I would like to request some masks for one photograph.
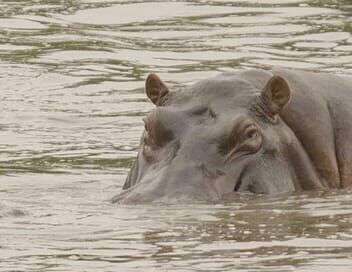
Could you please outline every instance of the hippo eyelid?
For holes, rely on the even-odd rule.
[[[145,130],[148,131],[150,128],[150,124],[153,122],[150,117],[146,116],[148,117],[146,117],[142,119],[143,121]]]
[[[193,115],[201,115],[205,113],[206,111],[207,113],[208,107],[209,106],[200,105],[202,106],[198,106],[191,109],[190,114]]]
[[[258,136],[259,129],[258,128],[258,127],[253,124],[251,124],[247,126],[243,129],[243,133],[246,138],[249,138],[254,139],[251,137],[247,137],[250,136]]]
[[[233,126],[230,136],[230,141],[234,139],[236,139],[236,142],[241,141],[239,140],[243,139],[243,136],[247,134],[247,132],[253,129],[254,129],[258,130],[257,126],[252,122],[251,122],[248,120],[243,120],[242,118],[242,120]]]
[[[262,140],[260,130],[258,126],[254,123],[248,119],[241,119],[233,126],[231,133],[225,138],[223,142],[220,146],[220,149],[225,156],[224,162],[226,163],[243,156],[248,155],[254,153],[259,150],[262,144]]]
[[[217,117],[216,113],[212,110],[213,109],[209,107],[208,109],[209,113],[209,114],[213,119],[217,118]]]
[[[170,130],[162,124],[158,118],[157,119],[156,113],[152,113],[154,114],[149,115],[143,119],[145,129],[145,133],[143,134],[144,144],[147,146],[151,146],[153,150],[154,149],[161,147],[170,142],[174,139],[174,136],[171,130]]]
[[[213,109],[208,105],[204,106],[205,105],[201,105],[196,107],[195,107],[191,109],[190,114],[193,115],[202,115],[207,113],[209,114],[211,118],[215,119],[217,116]]]

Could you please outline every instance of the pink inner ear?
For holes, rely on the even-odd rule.
[[[152,73],[147,77],[145,87],[146,93],[148,97],[153,103],[157,105],[157,104],[161,97],[162,97],[169,92],[167,88],[157,75]]]
[[[155,74],[150,74],[147,78],[146,83],[146,87],[149,88],[155,88],[160,89],[161,83],[161,81],[159,77]]]
[[[270,106],[274,113],[277,113],[289,102],[290,98],[290,89],[285,79],[280,76],[273,76],[267,83],[264,89],[263,93],[269,106]]]
[[[146,93],[150,100],[155,104],[158,100],[160,95],[161,85],[161,81],[158,76],[154,74],[150,74],[147,78],[145,88],[146,89]]]

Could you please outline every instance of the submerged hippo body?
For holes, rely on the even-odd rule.
[[[203,201],[218,201],[231,192],[247,192],[267,194],[275,194],[303,190],[352,187],[352,79],[333,75],[289,70],[249,70],[238,73],[226,73],[213,78],[203,80],[181,91],[169,91],[163,82],[154,74],[149,75],[146,81],[146,94],[157,107],[144,118],[145,130],[141,140],[139,153],[123,187],[124,191],[113,200],[122,203]]]

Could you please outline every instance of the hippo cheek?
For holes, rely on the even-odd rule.
[[[277,194],[291,192],[299,189],[296,178],[292,173],[293,173],[292,165],[286,160],[279,160],[261,153],[259,154],[249,156],[236,161],[231,164],[228,164],[223,172],[221,171],[222,175],[218,175],[214,182],[218,192],[223,195],[226,195],[232,192],[247,192],[259,194]]]
[[[289,163],[282,160],[270,161],[261,160],[253,165],[248,165],[243,172],[235,187],[235,191],[242,192],[249,192],[257,194],[278,194],[292,192],[296,190],[295,182],[295,178],[292,174]]]
[[[249,157],[245,158],[240,158],[234,162],[228,164],[223,167],[218,168],[215,172],[216,176],[214,183],[216,187],[218,192],[223,195],[231,194],[233,192],[243,191],[242,188],[247,182],[249,174],[253,171],[255,171],[255,167],[250,166],[250,162],[254,158]]]

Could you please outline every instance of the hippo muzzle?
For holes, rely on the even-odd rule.
[[[122,204],[151,203],[174,203],[197,202],[219,202],[221,195],[216,186],[214,181],[216,180],[215,174],[211,173],[201,162],[200,164],[184,161],[180,162],[176,159],[172,164],[156,170],[150,170],[147,174],[143,175],[142,179],[132,186],[127,189],[121,194],[114,198],[112,202],[118,202]],[[128,183],[133,181],[127,179]]]

